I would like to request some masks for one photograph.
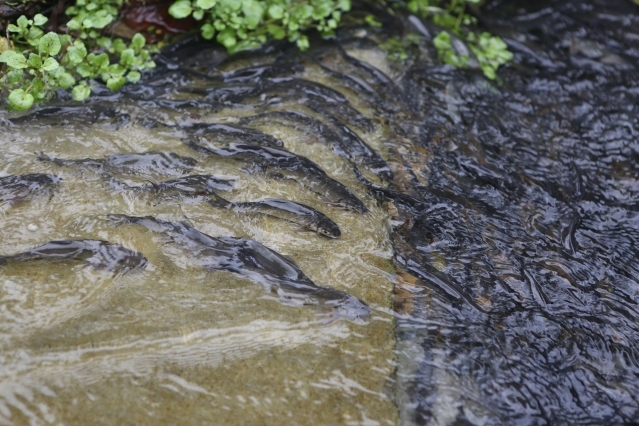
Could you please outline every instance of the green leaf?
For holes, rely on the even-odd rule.
[[[124,42],[121,38],[118,38],[113,41],[113,47],[115,51],[115,52],[120,53],[127,48],[126,44]]]
[[[60,51],[61,45],[58,34],[53,32],[49,32],[41,38],[38,45],[38,49],[41,53],[45,53],[51,56],[57,55]]]
[[[125,67],[129,68],[133,63],[135,59],[135,53],[133,49],[129,48],[122,51],[120,57],[120,64]]]
[[[115,91],[119,89],[126,83],[126,79],[123,76],[119,75],[120,76],[115,76],[108,79],[106,83],[107,87],[112,90]]]
[[[134,83],[138,82],[140,80],[141,76],[141,74],[137,71],[130,71],[127,75],[126,77],[129,82]]]
[[[33,95],[26,93],[24,89],[15,89],[9,94],[8,99],[9,105],[12,110],[19,111],[23,111],[29,109],[33,105],[34,99]]]
[[[280,26],[272,24],[268,24],[267,26],[267,30],[271,36],[277,40],[279,40],[283,39],[286,35],[286,31]]]
[[[351,7],[351,1],[349,0],[338,0],[336,6],[336,8],[340,9],[346,12],[350,11]]]
[[[95,73],[93,69],[89,65],[85,63],[82,63],[77,66],[76,71],[81,77],[86,78],[94,77],[98,73]]]
[[[215,34],[215,28],[209,23],[205,24],[201,27],[201,33],[203,38],[207,40],[211,40]]]
[[[82,28],[82,24],[76,20],[74,19],[72,19],[67,22],[67,28],[70,30],[74,31],[79,30]],[[67,11],[68,13],[68,8]]]
[[[95,67],[99,72],[106,70],[110,63],[108,55],[106,53],[102,53],[98,55],[92,53],[87,56],[87,61]]]
[[[268,7],[268,16],[273,19],[279,20],[280,19],[284,16],[284,9],[281,5],[277,4],[274,4]]]
[[[197,7],[200,9],[204,10],[208,10],[212,8],[216,5],[217,1],[215,0],[196,0],[195,5]]]
[[[195,10],[192,15],[194,19],[198,20],[198,21],[203,19],[204,13],[204,11],[202,10]]]
[[[26,29],[27,27],[28,26],[32,24],[32,21],[27,19],[26,16],[23,15],[19,17],[16,23],[17,23],[18,27],[23,28],[21,29]]]
[[[72,91],[72,95],[74,100],[77,101],[83,101],[87,99],[90,95],[91,94],[91,90],[88,86],[81,84],[79,84],[74,87]]]
[[[141,34],[140,33],[136,33],[131,42],[130,47],[137,51],[141,50],[145,45],[146,41],[145,37]]]
[[[369,14],[365,18],[365,22],[366,22],[372,26],[377,27],[381,27],[382,25],[382,23],[376,20],[374,16]],[[332,26],[328,25],[332,28],[335,28],[335,26]]]
[[[41,14],[36,14],[33,19],[34,25],[40,26],[45,24],[48,20],[48,18],[47,18]]]
[[[73,45],[67,48],[67,58],[70,64],[75,65],[79,64],[86,57],[87,53],[86,48],[84,44],[81,40],[76,40]]]
[[[216,38],[218,42],[225,46],[228,49],[232,48],[236,43],[237,41],[234,35],[234,32],[230,29],[225,29],[225,30],[218,34],[217,38]]]
[[[41,57],[33,53],[29,53],[29,59],[27,60],[27,64],[31,67],[36,69],[40,69],[42,66],[42,62]]]
[[[21,29],[17,26],[13,24],[9,24],[7,28],[10,32],[14,32],[18,33],[21,32]]]
[[[31,27],[27,33],[26,36],[27,41],[30,45],[34,46],[38,45],[39,41],[45,32],[40,29],[41,28],[35,27]]]
[[[1,53],[0,56],[0,62],[8,63],[7,64],[10,68],[20,69],[26,68],[28,67],[26,58],[21,54],[13,50],[8,50]]]
[[[59,67],[59,64],[56,59],[49,57],[51,58],[47,58],[42,66],[42,70],[47,71],[53,71]]]
[[[116,63],[114,64],[109,65],[106,72],[111,75],[114,76],[120,76],[124,75],[126,71],[125,67],[119,64]]]
[[[64,89],[68,89],[73,86],[75,85],[76,81],[75,79],[70,73],[66,72],[62,72],[57,78],[58,84]],[[61,69],[63,68],[58,68]]]
[[[169,14],[177,19],[181,19],[187,17],[191,14],[192,10],[190,1],[186,0],[179,0],[173,4],[169,9]]]
[[[264,9],[260,2],[256,0],[243,0],[242,9],[246,19],[246,24],[249,29],[255,29],[261,21],[264,14]]]
[[[12,84],[22,83],[23,81],[23,71],[20,69],[12,69],[11,71],[7,72],[7,76],[9,84],[14,85]]]

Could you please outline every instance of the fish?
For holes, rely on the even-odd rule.
[[[208,201],[212,206],[235,210],[237,212],[259,213],[285,220],[301,225],[303,229],[309,230],[330,238],[337,238],[341,236],[341,232],[337,224],[324,214],[306,205],[283,199],[269,198],[260,201],[244,202],[231,202],[223,198],[217,194],[212,193]]]
[[[284,147],[284,143],[280,140],[271,135],[265,133],[255,129],[228,124],[210,123],[196,123],[189,126],[181,126],[178,128],[191,136],[200,136],[205,138],[211,142],[240,142],[245,144],[278,147]]]
[[[13,175],[0,178],[0,203],[16,204],[32,196],[50,191],[59,185],[62,179],[57,176],[51,174],[33,173],[35,174]]]
[[[364,204],[344,185],[328,176],[317,164],[305,157],[299,156],[281,148],[274,148],[251,145],[231,144],[224,148],[208,148],[198,144],[189,139],[186,144],[191,148],[204,154],[250,161],[270,177],[276,179],[289,179],[294,180],[304,187],[318,194],[327,200],[326,204],[357,212],[363,214],[369,212]]]
[[[322,84],[298,78],[284,77],[282,78],[268,78],[262,79],[257,82],[250,82],[239,80],[221,85],[209,86],[186,86],[177,88],[177,92],[196,94],[211,102],[221,102],[229,105],[245,103],[247,98],[258,96],[274,96],[281,98],[298,100],[303,99],[315,99],[330,103],[348,103],[348,99],[341,93]]]
[[[330,288],[318,286],[290,259],[250,239],[233,237],[212,237],[201,232],[186,223],[166,221],[149,216],[137,217],[117,214],[107,215],[108,219],[119,224],[135,224],[145,227],[153,232],[164,234],[174,243],[189,251],[189,259],[198,266],[211,270],[223,270],[235,273],[261,285],[268,291],[276,292],[280,297],[295,300],[310,305],[319,305],[330,308],[335,317],[347,319],[356,322],[361,322],[371,314],[370,307],[352,295]]]
[[[31,123],[36,123],[39,125],[43,123],[59,126],[66,126],[72,124],[91,124],[102,121],[110,121],[115,122],[116,130],[128,123],[131,118],[129,114],[121,113],[116,109],[108,106],[88,105],[81,106],[51,106],[38,109],[26,115],[8,120],[14,125],[27,125]]]
[[[242,124],[248,124],[263,121],[267,123],[274,123],[298,129],[303,128],[307,134],[317,134],[325,141],[333,145],[333,149],[336,154],[359,165],[363,165],[385,180],[392,181],[393,173],[388,165],[375,150],[374,150],[346,125],[324,109],[318,109],[331,124],[328,125],[304,113],[289,110],[269,112],[248,117],[243,117],[238,121]],[[308,102],[309,106],[320,107],[318,102]]]
[[[118,180],[112,177],[107,180],[109,184],[114,190],[129,191],[148,192],[156,195],[165,194],[175,194],[194,197],[203,196],[214,194],[216,190],[230,190],[234,188],[236,180],[227,178],[222,178],[211,175],[190,175],[174,179],[155,183],[151,182],[141,185],[129,185]]]
[[[105,173],[110,174],[119,173],[131,175],[137,175],[149,173],[154,173],[164,175],[179,176],[191,171],[197,165],[197,161],[193,158],[180,156],[171,152],[157,152],[151,151],[146,153],[136,154],[117,154],[108,156],[102,159],[65,159],[53,158],[41,152],[36,153],[38,161],[52,162],[59,166],[79,166],[84,167],[99,173]]]
[[[10,262],[47,261],[59,261],[76,260],[81,261],[94,268],[115,272],[124,272],[135,269],[144,269],[149,262],[141,253],[127,248],[121,245],[102,240],[84,239],[82,240],[54,240],[21,253],[12,255],[0,255],[0,266]]]

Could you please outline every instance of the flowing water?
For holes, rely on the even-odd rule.
[[[115,95],[103,92],[81,108],[62,96],[55,109],[19,116],[2,113],[0,174],[0,288],[0,424],[397,424],[452,425],[633,424],[639,416],[639,270],[637,266],[639,173],[639,10],[628,1],[489,2],[480,24],[506,39],[516,59],[499,73],[499,81],[487,81],[479,71],[438,66],[430,38],[438,30],[410,16],[356,7],[353,14],[375,13],[383,28],[347,24],[334,41],[315,40],[304,54],[283,43],[230,57],[195,38],[158,57],[159,68],[146,82]],[[337,239],[309,231],[294,214],[291,221],[259,213],[257,201],[270,197],[289,200],[321,212],[341,229]],[[37,260],[30,249],[55,240],[103,240],[98,251],[41,250]],[[213,175],[209,187],[161,182],[192,175]],[[154,152],[154,162],[113,155]],[[22,188],[3,176],[24,175]],[[399,60],[398,44],[408,57]]]

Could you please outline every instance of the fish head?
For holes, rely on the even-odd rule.
[[[337,238],[341,236],[341,232],[338,226],[332,221],[325,220],[319,222],[315,224],[316,232],[324,236],[331,238]]]

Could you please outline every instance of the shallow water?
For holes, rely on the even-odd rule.
[[[0,421],[4,423],[195,424],[366,424],[485,425],[516,424],[633,424],[639,416],[639,364],[637,242],[639,63],[639,11],[626,0],[606,1],[488,2],[482,24],[507,41],[516,58],[493,83],[477,71],[438,66],[429,40],[435,28],[414,25],[414,18],[375,11],[384,28],[345,27],[334,41],[317,41],[304,55],[282,45],[224,60],[224,53],[195,44],[178,54],[167,52],[171,69],[160,68],[142,90],[95,100],[96,104],[117,107],[119,116],[80,117],[63,126],[46,116],[1,133],[0,174],[51,173],[64,179],[56,190],[5,208],[0,216],[0,254],[14,254],[54,239],[100,238],[141,252],[150,260],[147,268],[122,274],[94,270],[77,263],[6,264],[0,274]],[[279,138],[290,152],[308,157],[362,200],[370,212],[363,215],[326,205],[316,193],[291,181],[272,179],[246,162],[204,156],[183,145],[184,126],[196,122],[238,123],[239,117],[286,109],[304,112],[330,126],[331,120],[310,104],[318,99],[391,166],[394,181],[382,182],[363,161],[356,166],[370,182],[363,185],[344,156],[317,131],[266,121],[251,126]],[[64,159],[149,151],[170,151],[199,160],[192,174],[213,174],[237,180],[235,189],[219,193],[233,202],[279,197],[306,204],[330,216],[343,230],[338,240],[298,231],[296,225],[279,219],[215,208],[204,202],[113,190],[95,171],[36,161],[36,151]],[[362,322],[336,318],[325,305],[300,305],[236,274],[201,269],[187,250],[139,226],[113,224],[107,214],[148,215],[189,224],[211,236],[247,237],[291,258],[314,283],[353,295],[372,307],[372,315]],[[423,41],[406,43],[407,61],[398,61],[387,55],[389,35],[405,36],[419,32]],[[308,85],[295,89],[267,79],[291,77],[322,83],[342,95]],[[251,89],[246,97],[207,92],[208,99],[192,93],[207,87],[243,90]],[[170,178],[144,174],[118,177],[133,185]],[[255,76],[239,69],[273,63],[272,75]],[[227,78],[225,84],[194,76],[192,71]],[[148,125],[156,120],[179,128]],[[197,99],[197,105],[171,101]],[[176,63],[192,72],[179,73]]]

